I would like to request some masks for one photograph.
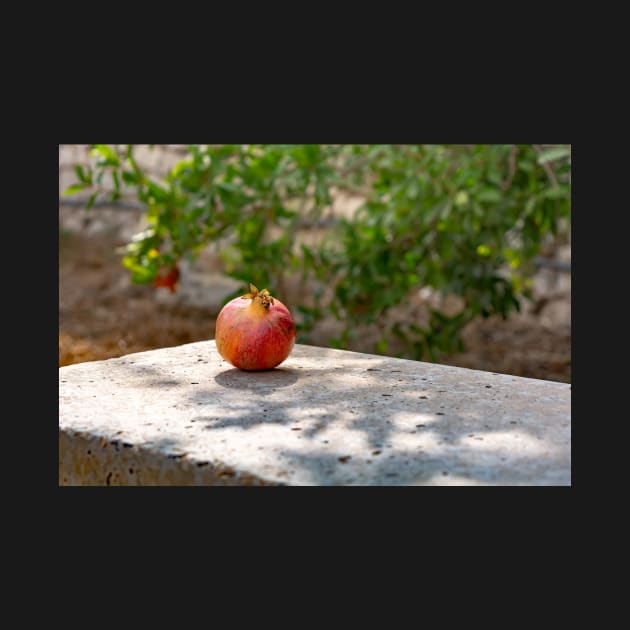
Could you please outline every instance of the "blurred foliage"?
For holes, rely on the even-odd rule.
[[[127,188],[145,205],[150,227],[129,242],[123,261],[136,283],[153,282],[163,270],[173,269],[183,256],[193,258],[204,246],[217,241],[228,276],[266,288],[283,297],[288,277],[299,273],[307,290],[294,305],[302,342],[317,321],[330,312],[343,323],[343,333],[331,343],[344,348],[362,325],[377,324],[382,336],[374,351],[386,354],[389,339],[400,338],[408,349],[407,356],[437,360],[441,352],[461,351],[461,328],[478,315],[507,314],[519,307],[519,296],[528,296],[533,258],[539,253],[546,234],[569,229],[571,146],[563,145],[189,145],[189,152],[161,182],[145,173],[134,157],[134,146],[94,144],[90,153],[96,160],[88,167],[76,166],[78,181],[66,193],[90,190],[89,207],[101,193],[118,200]],[[429,324],[390,321],[390,310],[423,286],[462,297],[464,308],[453,317],[431,309]],[[337,191],[349,191],[363,195],[366,200],[352,218],[328,219],[325,237],[314,244],[297,243],[298,231],[323,225]],[[112,178],[113,192],[106,192],[101,183],[106,172]]]

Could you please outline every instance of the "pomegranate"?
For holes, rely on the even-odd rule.
[[[250,371],[263,370],[274,368],[286,359],[294,346],[296,331],[295,323],[287,307],[279,300],[271,296],[266,288],[260,291],[250,283],[250,293],[236,298],[225,304],[218,316],[216,323],[215,342],[220,355],[237,368]]]
[[[179,267],[176,265],[166,272],[167,273],[159,272],[157,276],[152,283],[154,287],[165,287],[169,289],[171,293],[174,293],[176,290],[180,275]]]

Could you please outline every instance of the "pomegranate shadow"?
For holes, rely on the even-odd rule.
[[[262,394],[279,387],[288,387],[293,385],[297,382],[300,375],[297,370],[285,368],[276,368],[260,371],[244,371],[236,368],[232,368],[219,373],[214,378],[215,382],[222,387],[233,389],[248,390]]]

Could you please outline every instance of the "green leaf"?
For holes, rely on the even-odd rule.
[[[130,270],[132,273],[132,281],[135,283],[146,283],[150,281],[154,278],[156,270],[152,267],[145,267],[141,265],[135,257],[128,256],[123,259],[123,266]]]
[[[287,209],[286,207],[282,206],[277,206],[275,210],[275,213],[278,218],[291,218],[295,217],[297,213],[293,211]]]
[[[139,182],[140,178],[138,174],[134,172],[127,171],[123,171],[122,174],[122,178],[125,183],[129,185],[133,185]]]
[[[84,183],[79,183],[71,186],[67,188],[63,191],[62,196],[68,196],[74,194],[83,190],[88,187],[88,184]]]
[[[216,187],[222,190],[232,193],[238,192],[241,188],[239,186],[235,184],[230,182],[223,181],[218,183],[217,182]]]
[[[500,201],[502,198],[502,194],[498,190],[491,188],[485,188],[477,197],[479,201],[486,202],[494,203]]]
[[[538,158],[537,162],[541,165],[549,162],[558,160],[566,157],[571,155],[571,150],[568,148],[555,148],[543,152]]]
[[[194,164],[192,160],[181,160],[174,166],[169,176],[173,179],[177,179],[183,173],[187,170],[191,169]]]
[[[546,190],[544,194],[545,198],[552,200],[559,199],[563,199],[568,198],[569,194],[569,189],[565,186],[561,186],[557,187],[554,187]]]
[[[523,171],[527,173],[531,173],[534,169],[534,167],[533,163],[527,160],[519,160],[518,164],[518,168]]]
[[[104,158],[100,165],[118,166],[120,161],[118,156],[116,152],[109,146],[105,144],[95,144],[90,152],[90,157],[100,157]]]
[[[533,212],[538,200],[536,196],[533,196],[529,197],[525,205],[524,210],[524,214],[527,215],[531,214]]]
[[[331,199],[328,192],[328,188],[322,180],[317,180],[316,185],[316,190],[315,192],[316,200],[319,204],[326,205],[331,204]]]
[[[92,184],[92,174],[89,168],[85,171],[82,166],[77,164],[74,169],[80,181],[86,184]]]
[[[98,194],[98,191],[95,191],[95,192],[91,194],[86,205],[86,209],[90,209],[93,205],[96,198]]]
[[[150,193],[155,199],[157,203],[161,203],[166,201],[168,195],[166,190],[156,183],[150,180],[147,181],[147,186]]]

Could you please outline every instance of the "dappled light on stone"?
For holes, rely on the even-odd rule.
[[[570,385],[380,356],[298,345],[280,368],[258,372],[242,372],[220,359],[212,340],[60,368],[60,485],[100,484],[105,485],[231,485],[254,484],[334,485],[571,485]]]

